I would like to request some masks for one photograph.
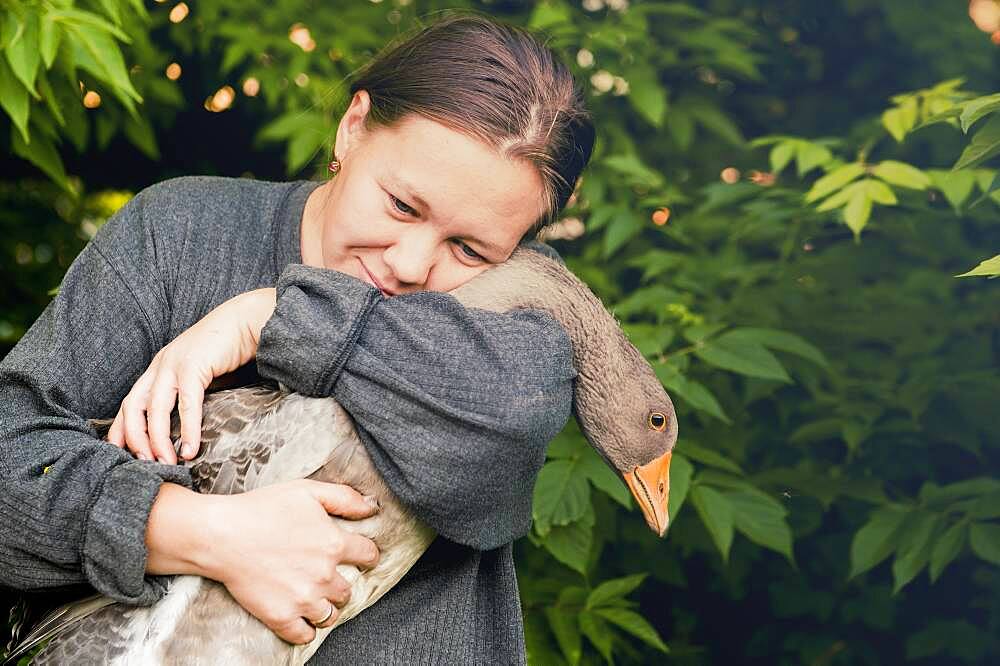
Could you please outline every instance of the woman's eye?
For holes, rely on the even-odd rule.
[[[417,212],[414,209],[403,202],[399,199],[389,194],[393,207],[399,212],[405,215],[413,215]]]
[[[459,241],[455,241],[464,255],[470,259],[479,260],[481,261],[485,259],[469,246],[463,242]]]

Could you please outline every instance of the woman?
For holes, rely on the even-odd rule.
[[[240,604],[289,642],[308,642],[346,600],[346,585],[333,568],[340,562],[371,566],[378,558],[374,543],[333,527],[328,514],[360,519],[376,510],[349,487],[300,480],[235,496],[203,496],[191,491],[189,473],[177,464],[168,437],[168,415],[176,404],[182,417],[182,456],[193,457],[198,447],[202,395],[212,379],[255,359],[260,373],[305,394],[333,396],[353,415],[372,458],[394,492],[442,536],[396,588],[363,615],[334,632],[314,659],[319,663],[516,663],[525,661],[522,625],[510,543],[528,531],[532,487],[547,444],[569,417],[573,373],[569,341],[554,320],[537,311],[498,314],[464,309],[445,293],[506,258],[529,232],[558,214],[590,156],[595,136],[580,94],[564,65],[527,33],[480,17],[459,15],[435,23],[378,56],[351,84],[351,102],[338,127],[329,182],[268,183],[222,178],[178,178],[143,190],[99,232],[68,272],[59,294],[0,367],[0,509],[0,583],[27,590],[85,582],[119,601],[149,605],[163,594],[161,574],[193,573],[222,581]],[[138,458],[98,440],[84,418],[117,414],[109,439]]]

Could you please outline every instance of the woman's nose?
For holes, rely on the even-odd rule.
[[[410,232],[403,234],[389,247],[383,251],[383,260],[398,281],[403,284],[421,287],[426,283],[431,269],[434,263],[439,243],[431,228],[415,228]]]

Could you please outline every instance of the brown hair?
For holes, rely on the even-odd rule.
[[[590,159],[596,134],[581,91],[567,67],[528,30],[473,13],[452,14],[390,43],[378,56],[358,71],[349,91],[351,97],[361,89],[368,91],[372,104],[365,121],[365,129],[391,126],[411,112],[441,123],[492,146],[503,157],[528,161],[538,169],[544,184],[543,216],[534,228],[555,221],[574,190],[579,175]]]

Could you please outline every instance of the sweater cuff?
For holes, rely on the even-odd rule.
[[[147,553],[145,535],[150,511],[162,483],[166,481],[192,487],[190,472],[186,467],[134,460],[117,466],[106,475],[96,491],[87,515],[81,551],[82,571],[94,588],[101,593],[126,604],[148,606],[160,599],[165,591],[168,576],[146,576]]]
[[[371,310],[383,298],[377,289],[344,273],[291,263],[280,275],[276,289],[277,298],[275,312],[262,329],[257,354],[257,366],[260,375],[277,381],[299,393],[312,396],[329,396],[353,345],[360,334]]]

